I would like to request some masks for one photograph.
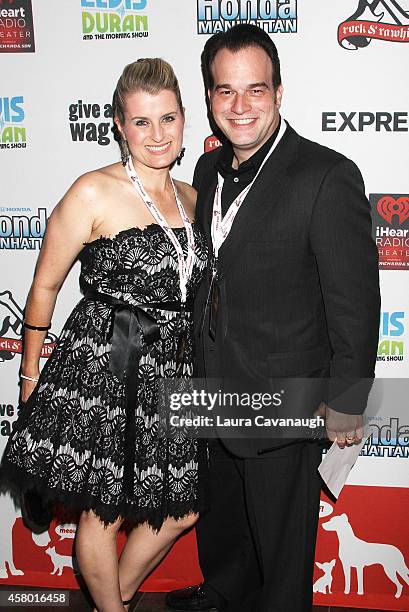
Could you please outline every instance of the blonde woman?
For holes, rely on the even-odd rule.
[[[184,113],[178,83],[171,66],[161,59],[141,59],[125,67],[114,94],[113,105],[115,128],[121,149],[122,161],[80,176],[51,214],[25,311],[25,347],[21,370],[21,398],[24,406],[4,454],[2,470],[23,492],[34,490],[44,498],[81,511],[75,549],[80,568],[99,612],[122,612],[145,577],[157,565],[182,531],[194,524],[203,505],[201,472],[206,469],[206,448],[200,442],[181,435],[175,440],[158,437],[157,381],[161,378],[192,376],[192,302],[207,263],[207,246],[199,227],[194,222],[196,193],[191,186],[171,178],[169,170],[182,152]],[[84,296],[68,318],[54,351],[40,375],[39,358],[45,334],[49,328],[58,292],[72,264],[78,258],[81,263],[80,285]],[[116,535],[125,520],[132,528],[118,564],[116,550]]]

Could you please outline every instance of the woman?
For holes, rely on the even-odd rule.
[[[141,59],[125,68],[115,90],[113,103],[114,121],[123,161],[86,174],[76,181],[52,213],[25,310],[25,349],[21,367],[22,401],[26,402],[4,454],[3,471],[24,491],[35,488],[43,497],[82,511],[76,539],[76,553],[79,565],[99,612],[122,612],[147,574],[157,565],[181,532],[194,524],[203,505],[200,472],[206,468],[206,448],[199,442],[181,434],[171,441],[158,435],[157,381],[161,378],[192,376],[192,340],[191,303],[207,262],[205,238],[193,223],[196,193],[191,186],[171,179],[169,170],[182,151],[184,113],[178,83],[170,65],[159,59]],[[39,356],[60,287],[77,256],[81,263],[80,287],[85,295],[68,318],[53,354],[39,375]],[[116,533],[125,519],[133,526],[118,565],[116,550]]]

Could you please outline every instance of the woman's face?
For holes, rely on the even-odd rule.
[[[162,90],[157,94],[153,95],[143,91],[137,91],[129,94],[125,97],[124,112],[125,119],[123,126],[116,117],[115,121],[123,136],[127,140],[134,163],[157,169],[168,167],[173,163],[178,156],[182,147],[183,139],[184,117],[179,107],[175,93],[170,90]]]

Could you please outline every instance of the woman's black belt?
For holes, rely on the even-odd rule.
[[[158,303],[133,304],[93,289],[87,289],[84,294],[84,298],[98,301],[112,307],[112,321],[108,338],[112,345],[109,360],[109,370],[125,385],[126,403],[126,414],[124,460],[124,492],[131,500],[133,496],[134,466],[136,439],[135,413],[138,397],[139,381],[139,362],[142,355],[143,344],[150,345],[160,339],[160,328],[157,320],[148,310],[159,310],[177,312],[182,319],[184,312],[192,312],[192,301],[182,306],[181,301],[170,301]],[[183,353],[178,357],[183,360]]]

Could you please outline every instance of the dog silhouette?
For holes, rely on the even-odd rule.
[[[345,580],[345,585],[344,594],[350,594],[350,584],[351,568],[355,567],[357,572],[358,587],[357,594],[360,595],[364,594],[363,581],[363,572],[364,568],[371,565],[380,564],[383,568],[386,575],[393,583],[396,587],[395,597],[400,598],[403,587],[401,583],[398,579],[398,576],[409,585],[409,570],[405,562],[402,552],[395,546],[390,544],[376,543],[368,542],[358,538],[354,533],[346,514],[333,516],[329,521],[322,524],[323,529],[327,531],[335,531],[338,537],[339,545],[339,558],[342,564]]]
[[[313,586],[313,593],[318,592],[326,594],[328,588],[328,593],[332,593],[331,588],[333,578],[332,575],[332,571],[336,563],[336,559],[333,559],[329,562],[325,562],[321,563],[319,562],[315,562],[317,566],[325,573],[317,579]]]

